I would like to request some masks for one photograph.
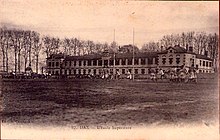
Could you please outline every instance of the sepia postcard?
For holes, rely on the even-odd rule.
[[[219,135],[219,48],[219,1],[162,1],[102,0],[39,0],[35,1],[27,0],[0,0],[0,112],[1,124],[0,139],[32,139],[43,140],[47,139],[64,140],[148,140],[219,140]]]

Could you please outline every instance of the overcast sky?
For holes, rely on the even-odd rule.
[[[218,32],[219,24],[219,6],[218,1],[214,2],[162,2],[154,1],[156,2],[136,1],[109,1],[103,0],[102,2],[98,1],[83,0],[79,1],[55,0],[40,0],[36,1],[28,0],[0,0],[0,25],[4,26],[35,30],[44,35],[48,35],[58,37],[76,37],[87,40],[88,39],[101,42],[112,42],[114,38],[114,28],[115,30],[115,39],[120,45],[127,44],[132,44],[132,30],[135,29],[135,44],[141,47],[142,44],[149,41],[156,41],[164,35],[174,33],[179,33],[189,31],[204,31],[208,33]]]

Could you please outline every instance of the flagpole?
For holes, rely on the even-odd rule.
[[[134,72],[135,74],[134,69],[134,27],[133,29],[133,74],[132,79],[134,82]]]
[[[115,28],[114,30],[114,39],[113,39],[115,43]]]

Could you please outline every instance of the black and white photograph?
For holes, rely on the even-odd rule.
[[[0,0],[0,110],[1,128],[0,139],[57,139],[73,140],[77,139],[88,140],[106,139],[111,140],[131,139],[152,140],[219,140],[219,135],[219,38],[219,1],[161,1],[105,0],[101,1],[95,0],[39,0],[35,1],[27,0]]]

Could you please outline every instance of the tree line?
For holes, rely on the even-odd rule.
[[[0,29],[0,44],[1,54],[0,52],[2,63],[2,70],[8,72],[12,69],[15,73],[19,73],[25,70],[29,65],[31,67],[35,66],[36,73],[40,72],[39,71],[39,61],[40,57],[44,56],[44,59],[48,57],[52,54],[62,53],[66,55],[71,55],[75,56],[84,55],[88,54],[101,53],[105,50],[108,49],[115,52],[118,50],[118,44],[114,40],[111,44],[105,43],[96,42],[89,40],[82,40],[74,37],[61,39],[62,38],[47,36],[41,36],[38,32],[29,30],[9,29],[4,27]]]
[[[118,45],[117,43],[113,41],[111,44],[105,43],[96,42],[89,40],[81,40],[77,38],[73,37],[74,38],[65,38],[63,39],[46,36],[42,37],[42,39],[44,47],[44,52],[46,53],[46,57],[48,57],[52,54],[57,53],[63,53],[66,55],[78,56],[82,55],[98,53],[102,53],[105,49],[109,49],[112,51],[116,51],[118,47]]]
[[[21,64],[24,64],[24,68],[25,68],[33,62],[32,59],[32,57],[35,61],[37,67],[38,65],[39,54],[42,46],[40,39],[40,34],[34,31],[15,30],[3,28],[1,28],[0,31],[0,46],[2,59],[2,63],[3,71],[9,72],[9,62],[12,62],[12,57],[14,60],[14,69],[15,73],[19,72],[20,74],[21,70]]]
[[[218,55],[219,49],[218,51],[219,39],[219,35],[215,33],[213,34],[208,34],[204,32],[196,32],[198,33],[191,31],[193,32],[184,32],[180,34],[178,34],[164,35],[160,40],[156,42],[152,41],[144,44],[141,49],[141,51],[147,52],[152,51],[160,51],[167,48],[171,46],[179,45],[183,47],[190,46],[192,46],[195,53],[198,54],[204,55],[206,51],[207,53],[208,51],[208,57],[212,58],[214,61],[214,66],[217,67],[218,63]]]
[[[68,38],[62,38],[47,36],[41,36],[39,32],[29,30],[13,29],[9,29],[5,27],[0,28],[0,50],[2,70],[8,72],[12,70],[16,73],[20,73],[26,69],[29,66],[33,68],[34,67],[37,74],[39,71],[39,67],[40,59],[44,56],[44,60],[52,54],[62,53],[66,55],[78,56],[82,55],[100,53],[107,49],[111,52],[122,52],[120,53],[132,52],[133,45],[125,45],[120,47],[114,40],[111,44],[105,43],[96,42],[89,40],[82,40],[78,38],[74,37]],[[167,35],[163,36],[162,39],[156,42],[149,42],[144,44],[140,50],[139,50],[137,46],[134,46],[135,52],[142,51],[140,52],[160,51],[163,46],[164,49],[170,46],[178,45],[183,46],[193,46],[193,48],[198,54],[202,54],[204,50],[209,52],[211,58],[215,60],[217,66],[218,52],[218,34],[207,34],[203,32],[199,33],[191,32],[187,32],[187,33]]]

